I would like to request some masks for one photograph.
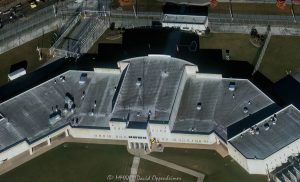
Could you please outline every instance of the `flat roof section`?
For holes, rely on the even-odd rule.
[[[300,132],[299,134],[300,126],[300,112],[293,106],[291,105],[276,113],[276,118],[275,125],[273,124],[272,119],[273,115],[260,122],[257,126],[258,127],[254,126],[254,131],[258,130],[259,132],[251,133],[251,128],[238,135],[229,141],[242,155],[249,159],[264,159],[288,145],[300,138]]]
[[[70,124],[76,127],[98,127],[102,128],[109,127],[109,114],[111,111],[112,98],[120,76],[119,74],[111,74],[90,72],[74,71],[69,71],[50,80],[0,104],[0,111],[7,120],[0,123],[0,130],[4,131],[1,135],[6,132],[5,137],[0,137],[0,145],[4,148],[25,138],[30,142],[45,136],[55,130],[68,124]],[[71,105],[75,104],[74,112],[64,110],[67,101],[73,100]],[[57,121],[50,125],[50,115],[56,113],[56,109],[61,117],[56,117]],[[79,83],[80,77],[82,73],[87,73],[87,78],[84,84]],[[69,94],[70,99],[66,99],[66,94]]]
[[[173,130],[176,131],[185,131],[205,133],[209,133],[215,130],[222,138],[227,139],[227,127],[232,124],[237,122],[262,109],[273,103],[274,102],[270,99],[250,82],[251,81],[240,79],[214,78],[202,78],[190,77],[186,82],[179,109]],[[230,91],[230,84],[234,84],[234,91]]]
[[[147,119],[158,121],[164,121],[168,122],[183,73],[186,65],[192,65],[191,63],[167,56],[153,55],[155,56],[149,56],[130,59],[123,61],[129,63],[123,82],[116,100],[112,115],[112,120],[125,121],[128,119],[129,121],[146,122],[149,120]]]

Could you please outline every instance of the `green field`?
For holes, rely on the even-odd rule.
[[[291,74],[295,72],[300,71],[300,54],[299,50],[300,46],[300,37],[288,36],[272,36],[269,45],[265,54],[259,70],[262,73],[268,78],[272,81],[275,82],[287,75],[286,74],[286,71],[291,71]]]
[[[146,181],[153,182],[157,182],[154,180],[160,177],[163,178],[168,178],[169,175],[169,179],[175,179],[173,180],[166,180],[169,182],[196,182],[197,180],[197,178],[184,173],[180,172],[158,164],[142,159],[140,161],[138,172],[138,176],[142,179],[137,181],[143,181],[143,179],[151,179]]]
[[[24,164],[5,174],[0,176],[0,182],[73,182],[105,182],[108,175],[129,175],[133,158],[127,151],[125,146],[111,145],[83,144],[68,143],[60,146]]]
[[[152,153],[151,155],[164,160],[169,161],[174,163],[203,173],[206,175],[204,182],[266,182],[267,180],[266,176],[258,175],[250,175],[235,162],[229,157],[222,158],[216,151],[210,150],[183,149],[169,148],[165,148],[164,153]]]
[[[244,34],[222,33],[212,33],[207,37],[200,37],[200,49],[222,49],[223,57],[224,60],[225,58],[225,51],[228,50],[230,51],[230,55],[232,60],[246,61],[252,64],[254,63],[257,55],[258,49],[251,44],[249,40],[250,36],[251,35]]]
[[[51,33],[45,34],[45,35],[35,39],[24,44],[0,55],[0,85],[2,85],[6,84],[8,80],[8,76],[7,76],[10,71],[11,64],[12,65],[18,63],[22,61],[27,61],[27,73],[36,70],[37,68],[45,63],[45,60],[39,61],[39,58],[38,53],[36,50],[38,45],[41,48],[49,48],[53,34],[51,31]]]

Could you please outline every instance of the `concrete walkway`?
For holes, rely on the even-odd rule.
[[[264,40],[264,44],[259,56],[258,60],[255,66],[254,70],[252,74],[253,75],[258,71],[261,64],[266,51],[268,46],[271,39],[271,31],[268,31],[267,33],[267,37],[265,41]]]
[[[188,174],[197,178],[197,182],[203,182],[205,175],[199,172],[183,167],[173,163],[156,158],[149,155],[144,155],[146,156],[141,156],[142,159],[148,160],[155,163],[165,166],[169,168],[171,168],[184,173]]]
[[[129,182],[135,182],[136,180],[136,178],[137,174],[140,161],[140,157],[135,156],[133,160],[132,166],[131,168],[131,172],[129,180]]]

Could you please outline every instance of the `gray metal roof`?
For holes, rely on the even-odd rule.
[[[264,159],[274,153],[293,142],[300,138],[300,112],[292,105],[285,108],[277,113],[277,118],[276,123],[274,126],[271,121],[271,117],[267,118],[258,124],[256,125],[259,129],[259,134],[251,134],[249,129],[240,134],[231,140],[229,142],[247,158],[251,158]],[[267,131],[265,125],[268,122],[269,128]]]
[[[184,69],[185,65],[192,65],[191,63],[167,56],[149,56],[147,57],[141,57],[132,59],[125,61],[130,63],[127,70],[114,107],[112,115],[112,118],[122,120],[127,117],[131,121],[147,122],[149,111],[151,112],[150,116],[150,120],[169,121],[170,115]]]
[[[79,84],[80,77],[82,73],[81,71],[69,71],[63,74],[63,77],[59,76],[48,81],[5,102],[0,105],[0,112],[8,119],[0,121],[0,146],[1,144],[0,150],[21,140],[26,138],[30,142],[44,136],[58,128],[70,123],[79,127],[109,127],[109,119],[108,118],[111,111],[111,101],[120,76],[119,74],[109,74],[90,72],[83,72],[88,74],[86,84]],[[75,113],[63,112],[65,101],[65,96],[67,92],[74,98],[75,108]],[[62,119],[52,125],[49,122],[49,116],[56,108],[56,104],[62,113]],[[88,115],[94,108],[94,115],[92,116]],[[85,92],[85,97],[82,99],[83,92]],[[78,117],[78,123],[74,124],[74,123]]]
[[[209,133],[215,130],[224,138],[226,139],[226,128],[230,125],[237,122],[246,117],[273,103],[274,102],[258,89],[248,80],[220,78],[201,78],[191,77],[187,79],[179,108],[179,109],[173,130],[180,131],[191,131],[203,133]],[[235,91],[230,91],[229,86],[230,82],[235,83],[236,87]],[[201,110],[197,110],[197,103],[201,103]],[[247,107],[249,113],[244,113],[244,107]]]

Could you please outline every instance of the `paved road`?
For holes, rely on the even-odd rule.
[[[205,175],[199,172],[183,167],[173,163],[156,158],[149,155],[145,155],[140,157],[144,159],[158,164],[171,168],[184,173],[188,174],[197,178],[197,182],[203,182]]]
[[[132,166],[131,168],[131,172],[129,180],[129,182],[135,182],[136,180],[137,173],[140,161],[140,157],[135,156],[133,160]]]

